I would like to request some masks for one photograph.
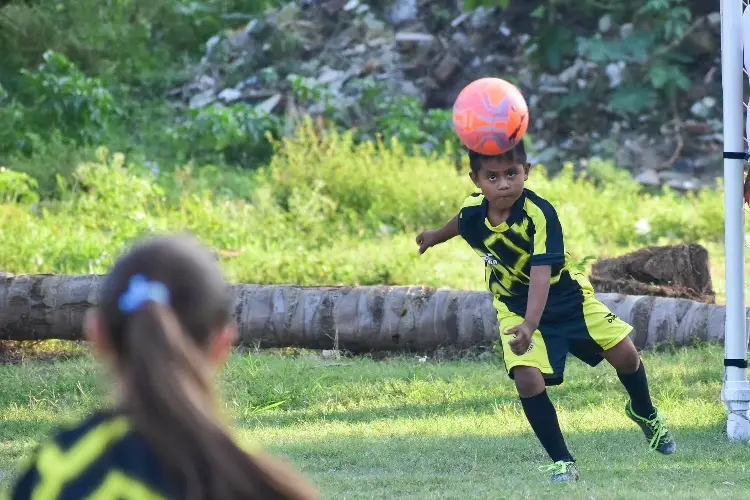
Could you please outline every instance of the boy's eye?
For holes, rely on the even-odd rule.
[[[494,174],[489,174],[488,177],[489,180],[494,180],[496,179],[496,175]]]

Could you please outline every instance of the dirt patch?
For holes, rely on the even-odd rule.
[[[22,341],[0,340],[0,365],[5,364],[16,364],[28,361],[43,361],[69,359],[82,356],[87,354],[87,348],[85,342],[75,341],[45,340],[33,341]]]
[[[680,245],[647,247],[619,257],[599,260],[593,263],[590,280],[596,291],[600,293],[619,293],[633,295],[646,295],[689,299],[707,303],[715,303],[715,294],[713,290],[710,272],[708,251],[699,244],[682,244]]]

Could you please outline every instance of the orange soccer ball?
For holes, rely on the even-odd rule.
[[[471,150],[486,155],[499,155],[511,149],[522,140],[528,126],[528,107],[523,95],[513,84],[498,78],[481,78],[467,85],[459,94],[453,106],[453,125],[462,143]]]

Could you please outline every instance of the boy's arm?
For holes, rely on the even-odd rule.
[[[531,267],[530,276],[530,283],[527,304],[526,313],[524,321],[533,331],[538,328],[548,297],[550,286],[551,270],[551,266],[547,265],[537,265]]]
[[[458,214],[455,216],[443,226],[439,229],[435,231],[435,238],[436,244],[443,243],[459,235],[459,216]]]
[[[551,266],[564,264],[565,260],[562,228],[556,212],[552,206],[547,203],[529,206],[529,214],[534,225],[533,246],[531,260],[530,281],[525,322],[535,330],[538,326],[547,301],[550,287]]]
[[[460,215],[456,215],[452,219],[439,229],[430,231],[425,231],[419,234],[416,239],[417,244],[420,246],[419,251],[420,254],[424,253],[428,248],[445,242],[459,235],[459,219]]]

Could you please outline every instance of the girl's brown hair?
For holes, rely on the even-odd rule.
[[[231,293],[212,254],[192,238],[185,236],[158,236],[140,243],[119,260],[106,278],[101,291],[98,311],[117,359],[119,373],[124,379],[124,409],[165,466],[180,497],[194,499],[317,499],[315,491],[292,469],[262,454],[248,454],[235,443],[219,415],[211,375],[205,352],[213,335],[229,323],[232,304]]]

